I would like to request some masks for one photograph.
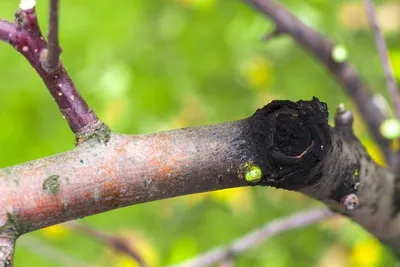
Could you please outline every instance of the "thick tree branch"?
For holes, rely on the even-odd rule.
[[[273,20],[281,33],[285,33],[291,36],[302,46],[318,59],[324,65],[343,87],[356,104],[370,131],[379,145],[382,149],[388,161],[390,162],[390,142],[380,134],[379,127],[386,118],[384,113],[374,100],[374,96],[371,91],[361,80],[355,69],[347,61],[339,62],[335,61],[332,55],[332,50],[334,45],[330,40],[303,23],[292,14],[280,5],[275,0],[242,0],[255,7],[262,14]]]
[[[270,238],[283,232],[307,226],[311,224],[316,223],[329,218],[333,216],[333,213],[327,209],[313,209],[315,210],[302,211],[284,218],[277,219],[269,222],[259,229],[253,231],[225,246],[219,247],[200,255],[181,264],[175,265],[170,267],[202,267],[213,266],[228,259],[231,259],[249,250],[258,246]]]
[[[375,10],[373,4],[371,0],[363,0],[365,6],[369,21],[373,30],[375,36],[376,44],[378,49],[379,55],[383,68],[389,92],[391,96],[395,108],[395,112],[397,119],[400,119],[400,99],[397,84],[393,74],[393,71],[389,59],[384,38],[379,26],[377,19]]]
[[[47,43],[45,41],[40,30],[38,23],[34,6],[30,8],[30,5],[23,5],[21,1],[21,7],[16,14],[16,21],[13,23],[6,21],[0,19],[0,40],[8,42],[19,52],[25,57],[40,76],[50,92],[58,106],[62,114],[67,121],[71,129],[77,136],[78,143],[86,140],[88,134],[99,133],[98,136],[104,139],[102,133],[107,132],[106,127],[98,118],[94,112],[88,106],[81,96],[61,63],[58,69],[50,73],[43,68],[42,64],[48,57]],[[26,1],[30,3],[35,1]]]
[[[161,133],[135,136],[112,134],[106,146],[93,139],[66,153],[0,170],[0,202],[5,209],[0,209],[0,217],[9,219],[19,235],[31,231],[55,224],[124,206],[195,193],[248,185],[261,185],[298,191],[323,202],[334,210],[352,218],[382,241],[389,244],[395,249],[400,249],[400,238],[399,215],[400,207],[398,179],[388,170],[377,166],[370,158],[358,140],[344,134],[342,128],[330,128],[327,123],[328,117],[326,105],[315,99],[311,101],[274,101],[249,118],[234,122],[210,126],[184,129]]]
[[[59,26],[58,28],[59,18],[59,0],[50,0],[49,19],[48,44],[47,56],[43,63],[43,67],[46,71],[51,73],[57,70],[60,66],[60,50],[58,32]]]

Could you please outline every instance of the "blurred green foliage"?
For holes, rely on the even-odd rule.
[[[61,38],[63,62],[81,93],[98,114],[113,130],[126,133],[144,133],[239,119],[251,115],[255,109],[275,99],[309,99],[314,95],[327,102],[332,114],[336,105],[342,102],[354,109],[339,85],[313,58],[286,36],[263,42],[262,37],[273,29],[273,24],[239,1],[217,0],[145,0],[123,1],[70,0],[61,2]],[[128,238],[152,266],[176,263],[216,246],[224,244],[273,219],[318,203],[294,193],[265,188],[246,188],[177,198],[125,208],[79,220],[102,231]],[[61,152],[73,148],[73,136],[40,79],[26,61],[7,44],[0,44],[0,82],[1,88],[0,107],[0,120],[3,126],[0,132],[0,168]],[[393,257],[360,228],[344,219],[335,219],[326,223],[282,234],[237,259],[237,266],[323,266],[395,266]],[[363,17],[362,1],[336,0],[311,0],[307,1],[283,0],[282,3],[308,24],[346,48],[349,60],[356,65],[362,78],[377,91],[387,96],[384,78],[375,48],[373,35]],[[114,252],[86,236],[61,226],[57,226],[26,235],[17,245],[16,266],[67,266],[67,260],[46,250],[47,246],[91,266],[137,266],[127,258]],[[378,9],[397,77],[400,77],[400,22],[392,13],[399,8],[399,2],[379,1]],[[0,5],[0,17],[12,19],[18,0],[1,0]],[[356,113],[356,132],[379,160],[379,156]],[[47,29],[47,1],[38,1],[38,15],[43,30]],[[33,245],[32,238],[39,240],[41,245]]]

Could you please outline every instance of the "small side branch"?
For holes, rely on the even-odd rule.
[[[50,40],[49,44],[46,43],[39,26],[35,9],[35,1],[31,0],[23,0],[20,5],[20,9],[16,12],[15,18],[15,22],[9,22],[4,20],[0,20],[0,40],[7,42],[26,58],[42,79],[58,106],[63,116],[67,121],[71,129],[76,135],[78,144],[95,135],[102,141],[107,141],[106,134],[101,134],[110,130],[100,121],[94,112],[87,104],[81,96],[59,59],[59,52],[57,28],[57,11],[58,1],[52,1],[49,36]],[[59,66],[54,68],[51,66]]]
[[[48,40],[47,38],[48,44],[48,48],[47,57],[45,61],[43,62],[43,66],[45,70],[51,73],[58,69],[60,66],[60,50],[58,33],[59,25],[58,27],[59,19],[59,0],[50,0],[49,19],[49,23]]]
[[[277,219],[268,223],[261,228],[235,240],[227,246],[219,247],[181,264],[176,265],[172,267],[202,267],[211,266],[223,262],[228,259],[229,260],[238,255],[258,246],[270,238],[283,232],[304,227],[321,221],[329,218],[333,216],[332,212],[324,208],[322,209],[317,209],[299,212],[288,217]]]
[[[376,13],[373,4],[371,0],[364,0],[364,3],[369,21],[374,32],[377,47],[385,75],[386,80],[388,88],[390,94],[395,107],[395,111],[397,119],[400,119],[400,98],[398,93],[398,89],[396,81],[394,77],[392,68],[390,63],[386,46],[384,38],[377,21]]]
[[[139,252],[132,248],[126,240],[122,238],[103,233],[87,226],[85,224],[79,223],[75,221],[72,221],[65,224],[68,228],[77,231],[94,239],[98,241],[111,248],[117,252],[126,254],[130,257],[141,267],[145,267],[146,265],[143,259],[140,255]]]

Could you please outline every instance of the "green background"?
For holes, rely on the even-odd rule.
[[[216,123],[250,116],[256,109],[275,99],[310,99],[315,96],[328,103],[332,115],[336,105],[342,102],[355,111],[342,89],[323,67],[297,45],[290,37],[284,36],[265,42],[262,37],[272,30],[274,25],[240,1],[216,0],[142,0],[122,1],[71,0],[61,1],[60,28],[63,63],[87,102],[113,130],[130,134],[147,133],[183,127]],[[177,198],[129,207],[86,218],[79,221],[104,232],[125,238],[142,253],[151,267],[176,263],[216,246],[224,244],[275,218],[289,215],[293,212],[320,204],[298,194],[269,188],[246,188]],[[66,151],[74,147],[73,136],[44,85],[27,61],[4,42],[0,47],[0,123],[0,168]],[[359,227],[342,218],[336,218],[328,222],[282,234],[237,258],[237,266],[394,266],[394,261],[390,253],[379,245]],[[286,0],[281,2],[309,25],[346,47],[350,60],[357,68],[361,76],[375,91],[387,96],[384,77],[375,46],[373,35],[365,21],[362,1],[334,0],[312,0],[306,1]],[[63,226],[58,226],[25,235],[17,244],[15,266],[136,266],[134,262],[110,249],[88,236]],[[378,11],[396,74],[400,76],[400,21],[393,12],[400,12],[400,1],[378,1]],[[355,131],[376,159],[381,159],[357,113]],[[0,17],[11,20],[18,5],[18,0],[1,0],[0,5]],[[37,11],[42,28],[46,33],[48,1],[38,1]]]

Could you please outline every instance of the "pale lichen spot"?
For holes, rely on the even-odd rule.
[[[44,62],[47,58],[48,52],[49,51],[45,48],[41,50],[40,53],[39,57],[41,62]]]
[[[62,96],[63,95],[61,91],[60,93],[59,91],[58,96]]]
[[[22,49],[23,52],[28,52],[29,51],[29,47],[25,46],[23,46]]]
[[[42,187],[44,192],[47,194],[52,195],[57,195],[60,190],[60,188],[59,175],[52,175],[45,179]]]
[[[34,49],[34,52],[37,53],[38,51],[38,49]]]
[[[99,201],[101,198],[101,193],[100,189],[96,187],[93,192],[93,197],[95,201]]]
[[[60,88],[62,88],[63,85],[61,84],[63,83],[59,83],[58,86]]]
[[[70,98],[73,102],[74,101],[74,97],[75,96],[71,95]]]

